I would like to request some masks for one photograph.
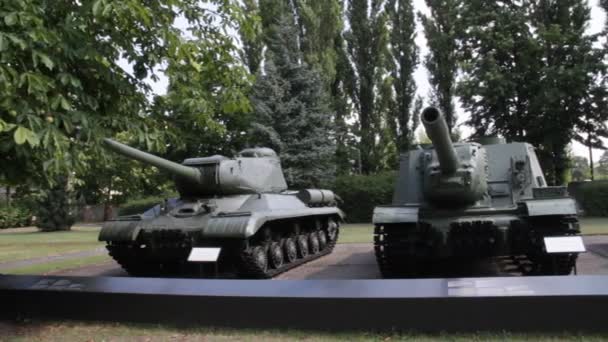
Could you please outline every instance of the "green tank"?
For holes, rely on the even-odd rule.
[[[569,274],[575,265],[577,254],[574,250],[559,254],[547,254],[544,237],[578,236],[579,230],[575,201],[568,196],[565,186],[547,186],[533,146],[526,143],[506,143],[500,138],[487,138],[480,142],[452,143],[446,123],[440,110],[429,106],[421,114],[421,120],[433,146],[420,147],[401,155],[399,172],[391,205],[376,207],[373,214],[375,255],[383,277],[407,277],[418,276],[437,264],[468,263],[480,258],[499,257],[501,265],[514,266],[524,275],[542,275]],[[580,238],[568,239],[581,242]]]
[[[232,158],[217,155],[209,157],[186,159],[180,164],[146,153],[109,139],[104,139],[104,145],[114,152],[156,167],[173,175],[179,198],[169,199],[139,215],[121,217],[104,223],[99,235],[99,241],[105,241],[110,255],[131,275],[142,276],[199,274],[201,267],[188,261],[192,248],[221,249],[215,267],[207,267],[207,273],[218,272],[245,278],[267,278],[331,252],[335,246],[344,214],[336,205],[336,196],[332,191],[322,189],[288,190],[277,154],[270,148],[257,148],[245,149]]]

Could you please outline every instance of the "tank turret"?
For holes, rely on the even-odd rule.
[[[447,124],[442,114],[437,108],[428,107],[421,113],[421,120],[429,137],[433,144],[433,149],[426,151],[422,161],[425,176],[423,180],[425,194],[432,202],[439,206],[460,206],[472,204],[482,199],[487,190],[487,171],[485,150],[477,143],[452,143]]]
[[[156,167],[173,175],[178,190],[183,197],[197,197],[215,195],[222,195],[256,193],[278,193],[287,189],[286,183],[281,169],[279,157],[269,148],[247,149],[233,159],[218,155],[209,157],[197,158],[191,158],[184,160],[182,164],[176,163],[136,149],[121,143],[105,138],[104,142],[105,146],[115,152],[122,155]]]
[[[428,107],[423,110],[421,117],[423,125],[429,138],[433,144],[437,155],[442,173],[446,175],[453,174],[457,169],[459,164],[458,157],[452,143],[447,124],[441,113],[437,108],[432,107]]]

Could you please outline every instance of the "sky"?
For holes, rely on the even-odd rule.
[[[586,33],[592,34],[600,32],[604,27],[606,16],[604,12],[598,5],[598,0],[588,0],[591,10],[591,21]],[[429,93],[430,87],[428,80],[428,72],[421,62],[413,74],[417,84],[417,94],[422,96],[423,98],[427,98]],[[151,85],[152,89],[155,94],[162,94],[166,93],[168,81],[160,69],[158,69],[155,74],[160,78],[156,82],[149,78],[147,82]],[[468,118],[468,114],[464,112],[460,106],[458,99],[456,99],[456,112],[458,117],[457,124],[461,130],[464,139],[471,134],[472,130],[467,126],[463,124]],[[416,42],[420,49],[420,61],[424,60],[424,56],[428,54],[428,49],[420,22],[417,22],[417,31]],[[572,150],[573,154],[586,157],[588,158],[588,148],[581,144],[573,141],[572,146]],[[429,14],[429,10],[425,3],[425,0],[413,0],[414,7],[416,11],[420,11],[425,14]],[[128,72],[132,74],[132,68],[126,61],[122,60],[117,63]],[[598,161],[603,151],[594,149],[593,154],[594,161]],[[186,25],[178,20],[176,26]]]

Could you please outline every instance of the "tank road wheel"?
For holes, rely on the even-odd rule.
[[[339,232],[338,228],[338,224],[333,220],[329,220],[327,230],[327,235],[329,244],[335,244],[337,241]]]
[[[275,269],[278,269],[282,267],[284,262],[283,252],[281,246],[282,245],[278,242],[272,242],[269,249],[269,256],[271,267]]]
[[[295,239],[291,237],[284,240],[284,256],[287,263],[291,263],[295,261],[297,259],[298,255],[296,243],[294,240]]]
[[[253,248],[252,252],[253,260],[257,269],[262,272],[266,272],[266,271],[268,267],[268,261],[267,257],[266,248],[262,246],[257,246]]]
[[[319,230],[318,232],[317,230],[317,235],[319,243],[319,246],[320,250],[324,250],[326,248],[327,244],[327,238],[326,234],[323,230]]]
[[[565,217],[550,217],[536,220],[532,222],[531,227],[535,235],[532,237],[536,243],[530,243],[529,251],[525,256],[527,260],[525,262],[516,263],[523,275],[569,275],[575,267],[578,253],[574,253],[554,255],[547,254],[542,245],[543,238],[547,236],[575,236],[580,234],[579,224],[576,217],[567,216]]]
[[[320,249],[319,241],[316,232],[312,232],[308,234],[309,238],[309,243],[310,253],[313,255],[318,253]]]
[[[307,235],[300,235],[297,237],[298,257],[301,258],[305,258],[308,256],[309,252],[308,239]]]

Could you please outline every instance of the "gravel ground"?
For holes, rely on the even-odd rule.
[[[332,254],[298,267],[280,275],[274,279],[376,279],[381,277],[376,264],[372,244],[338,244]],[[579,255],[577,266],[579,274],[587,274],[608,275],[608,236],[584,236],[588,252]],[[482,276],[491,276],[512,275],[508,273],[502,273],[496,261],[490,260],[484,260],[477,263],[463,267],[449,266],[448,277]],[[93,265],[75,269],[58,271],[55,275],[86,276],[126,276],[125,272],[114,262],[97,265]]]

